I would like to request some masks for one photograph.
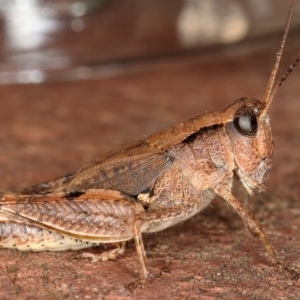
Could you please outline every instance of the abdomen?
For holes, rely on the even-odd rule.
[[[88,242],[73,238],[61,235],[61,234],[45,229],[29,225],[12,222],[4,222],[0,224],[0,248],[5,248],[16,249],[20,251],[55,251],[74,250],[78,250],[91,247],[98,244],[90,242]]]

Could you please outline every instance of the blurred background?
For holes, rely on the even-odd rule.
[[[133,63],[142,62],[188,54],[197,51],[220,51],[229,44],[264,38],[278,32],[282,32],[290,2],[278,0],[137,0],[0,0],[0,84],[15,83],[37,83],[49,80],[65,80],[84,79],[117,73]],[[300,7],[294,13],[292,28],[300,26]]]

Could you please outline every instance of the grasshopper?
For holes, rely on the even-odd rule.
[[[157,232],[187,220],[207,207],[217,194],[225,199],[239,215],[250,230],[259,236],[273,264],[278,268],[286,271],[297,277],[294,271],[285,267],[279,260],[273,247],[258,221],[249,210],[238,201],[231,191],[234,178],[238,178],[250,196],[256,190],[261,191],[265,189],[265,184],[272,162],[274,147],[268,110],[277,91],[300,60],[300,54],[273,90],[274,82],[288,32],[296,0],[293,0],[291,6],[280,46],[263,101],[251,98],[240,98],[224,109],[195,117],[164,131],[152,134],[146,138],[109,152],[75,172],[58,179],[22,189],[14,193],[5,193],[0,195],[0,247],[27,251],[55,251],[84,249],[99,244],[115,244],[116,248],[97,255],[83,253],[82,257],[90,257],[93,261],[113,259],[124,252],[127,241],[134,240],[144,279],[149,277],[149,270],[141,233]]]

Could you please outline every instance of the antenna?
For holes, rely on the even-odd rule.
[[[270,76],[269,79],[264,98],[263,102],[265,103],[265,107],[264,112],[262,115],[268,110],[275,95],[280,86],[281,86],[288,76],[296,66],[298,63],[300,59],[300,53],[297,57],[294,62],[289,68],[285,74],[280,80],[276,87],[275,87],[273,91],[272,90],[275,79],[279,65],[282,55],[285,43],[288,33],[296,1],[297,0],[293,0],[291,4],[289,12],[284,31],[281,41],[278,53],[276,54],[276,58],[274,66]]]
[[[269,110],[267,109],[269,108],[271,103],[279,88],[280,87],[282,86],[284,82],[288,77],[290,74],[300,61],[300,52],[294,61],[290,66],[286,72],[279,81],[272,92],[266,104],[265,110]]]

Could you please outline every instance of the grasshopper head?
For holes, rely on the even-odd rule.
[[[293,0],[291,6],[278,53],[276,55],[275,63],[270,76],[263,101],[261,101],[251,98],[243,98],[239,99],[233,104],[224,110],[224,119],[227,133],[231,141],[236,169],[236,173],[249,193],[252,194],[252,188],[264,189],[264,184],[267,178],[268,171],[271,167],[274,148],[273,138],[271,133],[270,120],[268,112],[274,97],[280,87],[300,61],[300,53],[296,58],[293,63],[279,81],[277,85],[273,88],[274,82],[281,58],[289,29],[293,12],[297,0]]]
[[[238,176],[249,193],[252,194],[251,190],[257,188],[263,191],[264,187],[264,184],[267,178],[268,172],[272,165],[272,160],[274,149],[274,144],[271,130],[269,114],[265,112],[265,105],[258,100],[251,98],[242,98],[238,100],[224,111],[225,123],[225,129],[231,143],[235,166],[235,171]]]

